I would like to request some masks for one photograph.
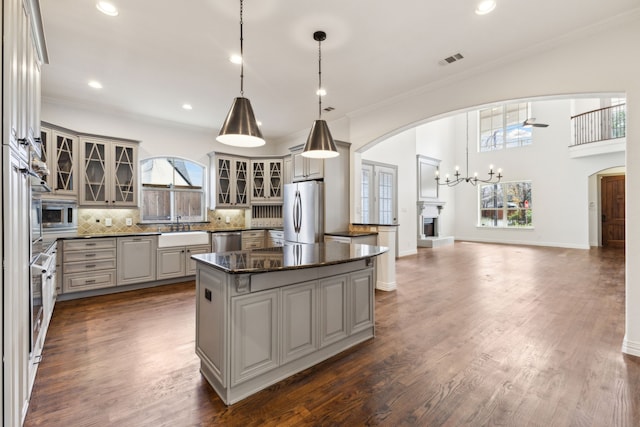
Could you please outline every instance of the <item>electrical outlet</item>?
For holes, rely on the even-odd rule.
[[[105,218],[105,226],[110,227],[112,226],[112,219],[110,218]]]
[[[125,222],[127,226],[131,226],[132,224],[132,218],[126,218]]]
[[[226,216],[225,222],[228,223],[230,223],[230,217],[228,216]]]

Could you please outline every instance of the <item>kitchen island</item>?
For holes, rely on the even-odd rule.
[[[330,242],[314,244],[294,244],[264,249],[192,255],[197,264],[196,283],[196,352],[201,360],[201,372],[227,406],[266,387],[314,365],[374,336],[374,311],[375,257],[387,251],[385,247]]]

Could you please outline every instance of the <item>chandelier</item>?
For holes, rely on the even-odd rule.
[[[446,185],[450,187],[456,186],[462,182],[467,182],[474,186],[480,183],[495,184],[499,183],[502,177],[502,169],[499,168],[495,173],[492,165],[489,166],[488,177],[487,179],[479,179],[476,171],[473,176],[469,176],[469,124],[468,113],[466,113],[466,176],[461,175],[459,166],[455,166],[455,172],[451,178],[448,173],[445,175],[444,182],[442,182],[439,174],[439,170],[436,170],[435,175],[435,179],[438,185]]]

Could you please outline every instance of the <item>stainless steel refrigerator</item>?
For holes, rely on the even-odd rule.
[[[324,241],[324,186],[323,182],[317,181],[305,181],[297,183],[287,184],[284,187],[284,203],[283,207],[284,225],[284,238],[286,242],[301,243],[315,243]]]

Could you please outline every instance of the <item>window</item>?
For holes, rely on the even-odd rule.
[[[479,218],[479,225],[483,227],[504,227],[515,228],[532,227],[532,197],[531,182],[527,181],[521,182],[510,182],[495,184],[482,185],[479,189],[480,195]]]
[[[205,167],[191,161],[172,157],[166,158],[152,158],[141,161],[142,185],[142,222],[172,222],[179,218],[183,221],[205,221],[205,198],[204,181]]]
[[[396,198],[397,186],[396,182],[397,170],[396,166],[364,161],[362,162],[361,183],[361,217],[363,223],[378,224],[394,224],[397,218],[396,207],[397,203]]]
[[[532,143],[532,132],[530,127],[524,127],[523,123],[529,116],[529,103],[519,103],[515,104],[507,104],[479,111],[480,142],[478,151],[483,152],[529,145]]]

